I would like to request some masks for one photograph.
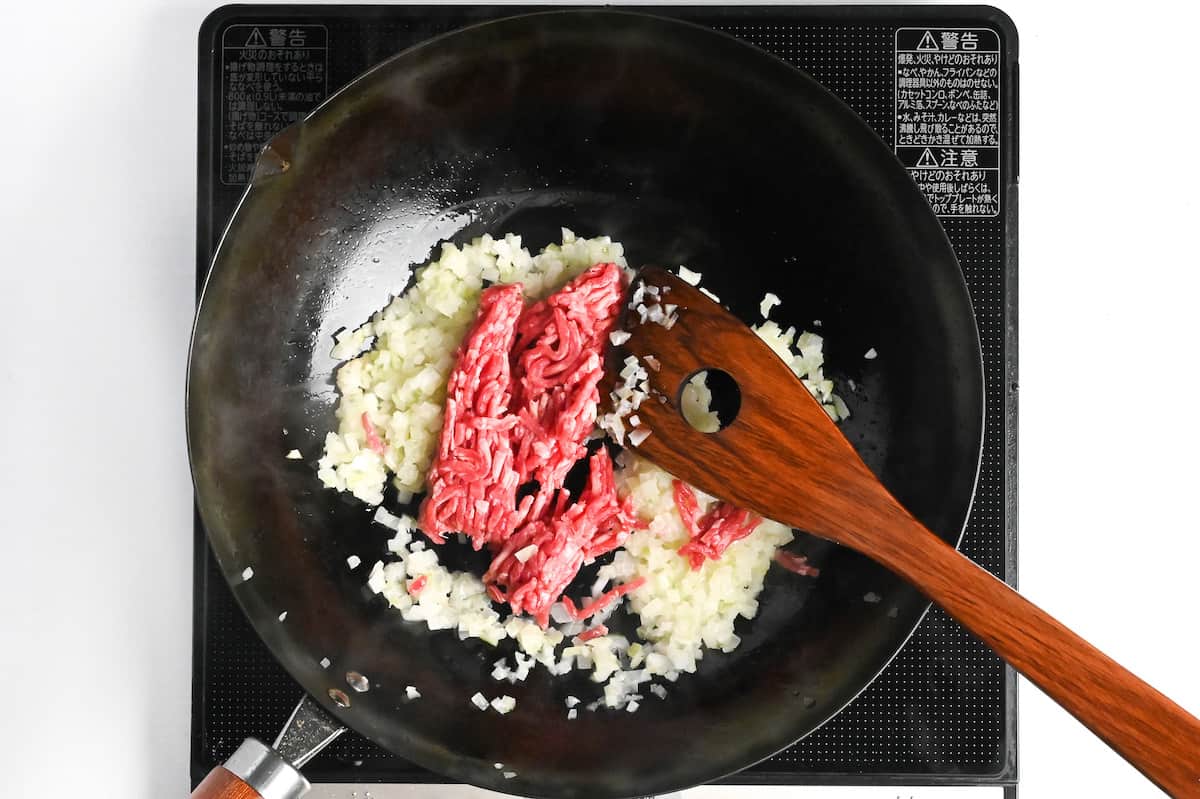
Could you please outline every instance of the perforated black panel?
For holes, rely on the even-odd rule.
[[[997,217],[943,219],[970,288],[982,340],[986,374],[986,431],[979,485],[962,547],[969,556],[1002,578],[1015,580],[1015,310],[1016,42],[1009,23],[992,9],[959,7],[740,8],[657,9],[733,34],[807,71],[861,115],[889,144],[893,144],[896,29],[903,27],[995,29],[1001,40],[1000,166],[1001,212]],[[893,781],[970,782],[1015,780],[1015,690],[1013,677],[998,659],[939,611],[933,610],[882,676],[839,715],[804,741],[735,777],[732,781],[879,783]],[[215,14],[201,36],[199,262],[201,280],[216,242],[242,191],[234,148],[251,132],[231,129],[223,117],[235,101],[230,65],[237,57],[224,34],[235,25],[238,38],[260,25],[264,38],[270,29],[324,31],[306,42],[307,90],[320,85],[317,73],[323,71],[328,93],[376,62],[429,36],[519,9],[460,7],[238,7]],[[193,758],[197,777],[230,754],[246,736],[272,737],[285,720],[301,692],[262,645],[235,604],[197,528],[196,638]],[[432,781],[436,778],[349,733],[305,769],[314,781]]]

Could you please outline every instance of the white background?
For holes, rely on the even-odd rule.
[[[193,306],[197,29],[211,5],[193,0],[60,0],[6,5],[0,57],[0,446],[0,688],[0,796],[115,796],[158,799],[186,795],[190,680],[191,497],[184,445],[183,396],[187,343]],[[1116,8],[1009,0],[1021,37],[1020,359],[1021,585],[1027,594],[1192,711],[1200,713],[1200,631],[1195,618],[1200,550],[1195,459],[1200,451],[1196,357],[1200,186],[1197,37],[1200,12],[1180,2],[1141,2]],[[1157,796],[1141,777],[1030,686],[1021,685],[1021,796]],[[902,796],[935,795],[905,788]]]

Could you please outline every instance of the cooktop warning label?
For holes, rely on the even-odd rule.
[[[1000,42],[997,32],[984,28],[899,28],[895,34],[895,152],[924,193],[937,215],[945,217],[991,217],[999,214],[1000,180]]]
[[[259,151],[274,134],[301,119],[328,95],[328,34],[325,26],[317,24],[266,24],[232,24],[224,31],[221,39],[220,158],[220,178],[224,185],[239,185],[248,182]]]

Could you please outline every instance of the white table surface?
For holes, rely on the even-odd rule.
[[[68,0],[6,4],[0,59],[0,432],[0,685],[6,693],[0,731],[0,797],[103,796],[162,799],[186,795],[190,689],[191,503],[183,433],[184,370],[193,303],[197,28],[212,5],[194,0]],[[1200,626],[1196,621],[1200,527],[1196,512],[1200,417],[1196,414],[1200,184],[1197,95],[1200,12],[1180,2],[1078,5],[1012,0],[1005,5],[1021,34],[1020,362],[1021,586],[1030,596],[1191,710],[1200,713]],[[1030,686],[1020,693],[1021,786],[1024,799],[1067,796],[1158,796],[1139,775]],[[935,792],[906,789],[878,796],[935,797]],[[778,795],[817,796],[794,788]]]

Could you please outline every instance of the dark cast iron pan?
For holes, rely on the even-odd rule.
[[[698,26],[640,15],[588,10],[515,17],[455,32],[404,52],[362,76],[269,145],[219,248],[198,309],[189,369],[188,436],[196,494],[210,542],[239,602],[269,648],[295,679],[344,723],[396,754],[451,778],[498,790],[548,797],[620,797],[673,791],[742,769],[812,732],[862,691],[898,651],[927,609],[927,601],[898,578],[849,551],[799,533],[794,547],[823,569],[815,581],[772,568],[756,619],[738,624],[743,644],[732,654],[711,653],[662,700],[648,700],[636,714],[601,711],[566,720],[563,697],[595,695],[595,685],[551,680],[542,670],[515,687],[489,679],[495,649],[404,621],[364,588],[366,569],[383,554],[389,531],[371,523],[372,509],[320,485],[314,470],[325,432],[336,427],[332,334],[380,309],[440,240],[516,231],[533,250],[557,239],[561,225],[584,235],[608,234],[624,243],[631,263],[688,264],[734,311],[751,320],[765,291],[783,298],[775,318],[825,334],[828,366],[854,413],[843,430],[895,496],[942,539],[958,542],[971,502],[982,440],[983,384],[979,337],[960,268],[939,223],[893,154],[857,116],[811,78],[754,47]],[[370,678],[372,688],[341,709],[328,698],[352,669]],[[518,708],[508,716],[476,711],[468,701],[475,692],[515,695]],[[406,702],[406,685],[418,686],[423,698]],[[359,571],[346,568],[351,553],[364,558]],[[869,591],[887,598],[881,604],[862,601]],[[494,762],[518,773],[506,781]],[[305,460],[283,459],[296,446]]]

